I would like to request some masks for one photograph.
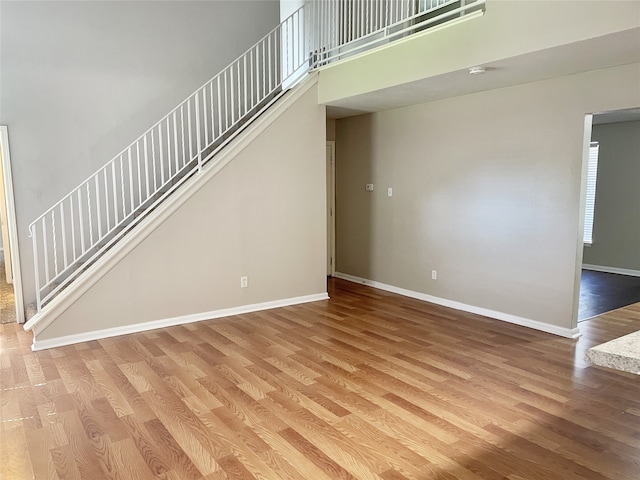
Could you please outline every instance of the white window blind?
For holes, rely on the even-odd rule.
[[[594,214],[596,190],[597,173],[599,150],[599,146],[598,142],[592,142],[590,146],[588,165],[586,201],[584,231],[584,244],[591,245],[593,242],[593,232]]]

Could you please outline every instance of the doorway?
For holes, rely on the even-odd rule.
[[[327,203],[327,276],[332,277],[335,272],[335,141],[327,141],[326,146],[326,181]]]
[[[13,184],[9,146],[8,131],[6,126],[0,126],[0,243],[0,323],[25,323],[20,270],[14,197],[13,192]]]
[[[589,152],[584,151],[587,165],[583,249],[580,277],[580,292],[578,306],[578,322],[640,301],[640,220],[637,215],[637,207],[640,202],[640,191],[637,187],[637,181],[640,176],[640,109],[629,109],[593,114],[589,127],[585,129],[585,139],[589,139]]]

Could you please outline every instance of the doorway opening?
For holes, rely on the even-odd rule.
[[[640,202],[640,189],[636,188],[640,176],[640,108],[594,114],[584,136],[589,136],[590,159],[584,158],[588,163],[585,217],[585,232],[580,280],[580,292],[578,304],[578,322],[640,301],[640,217],[637,213]],[[597,146],[595,162],[593,145]],[[592,222],[591,233],[588,225]]]
[[[0,323],[24,323],[25,320],[21,284],[20,265],[18,247],[18,241],[13,190],[13,183],[7,126],[0,126],[0,243]]]

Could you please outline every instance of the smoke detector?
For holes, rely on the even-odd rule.
[[[472,75],[477,75],[482,74],[486,72],[486,67],[482,66],[475,66],[470,68],[469,69],[469,74]]]

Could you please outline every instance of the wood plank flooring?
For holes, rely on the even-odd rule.
[[[31,336],[16,325],[0,325],[0,479],[177,479],[429,480],[528,479],[638,480],[640,476],[640,377],[586,365],[583,358],[586,348],[640,329],[640,304],[581,323],[584,336],[577,340],[564,339],[471,314],[455,311],[339,280],[330,281],[331,300],[237,316],[31,353]]]

